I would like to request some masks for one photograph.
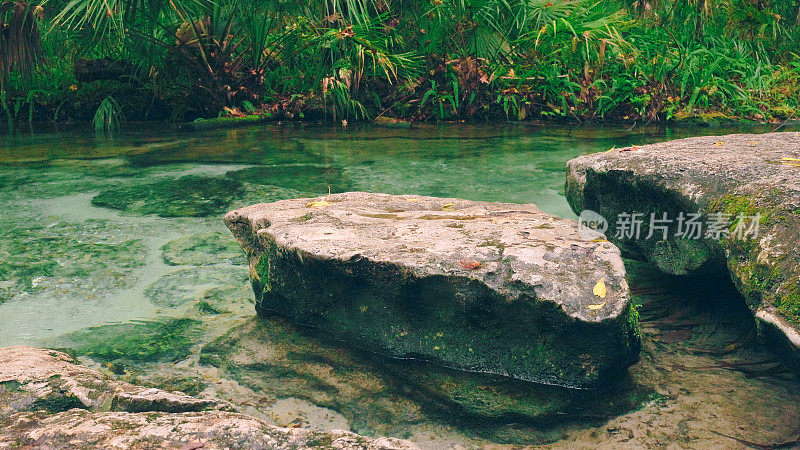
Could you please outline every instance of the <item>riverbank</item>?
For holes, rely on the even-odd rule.
[[[202,1],[177,6],[168,2],[151,3],[116,14],[99,1],[38,3],[2,0],[9,5],[0,16],[4,45],[12,50],[0,66],[0,110],[8,123],[55,121],[92,122],[98,130],[114,129],[125,121],[152,120],[179,123],[230,116],[268,116],[273,119],[342,122],[370,122],[382,117],[417,123],[452,121],[488,122],[563,119],[582,121],[605,119],[645,122],[750,120],[779,122],[795,117],[800,107],[800,72],[795,51],[800,34],[794,2],[712,4],[576,0],[485,2],[370,0],[246,5],[225,1],[210,10]]]

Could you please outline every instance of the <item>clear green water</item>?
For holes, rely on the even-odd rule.
[[[245,261],[220,219],[227,210],[258,202],[352,190],[538,204],[543,211],[574,218],[563,196],[565,161],[582,154],[700,134],[722,134],[738,130],[538,126],[448,126],[398,130],[383,128],[268,127],[189,133],[139,129],[110,137],[74,132],[0,136],[0,346],[23,344],[66,348],[132,381],[226,398],[251,413],[283,425],[300,419],[300,425],[404,436],[432,448],[454,444],[483,445],[489,442],[531,443],[556,442],[571,434],[575,442],[593,443],[593,424],[520,427],[516,420],[492,421],[487,425],[456,423],[424,408],[426,402],[381,377],[381,369],[356,361],[342,349],[307,337],[287,324],[258,322],[254,314]],[[666,332],[669,342],[645,348],[644,362],[633,368],[632,393],[660,401],[678,396],[677,380],[663,370],[668,364],[685,364],[680,348],[688,339],[674,341],[674,323],[661,330],[658,313],[649,332],[656,338]],[[696,372],[698,391],[713,392],[713,386],[739,384],[770,412],[779,407],[790,422],[799,393],[794,382],[780,380],[782,390],[774,396],[775,384],[730,373],[710,375]],[[747,323],[746,313],[739,310],[728,313],[711,312],[712,325],[690,332],[695,345],[728,345],[743,331],[729,324]],[[692,413],[698,429],[708,431],[710,418]],[[772,357],[760,349],[749,349],[738,358]],[[719,410],[707,397],[693,397],[684,406],[702,401]],[[675,438],[667,428],[660,431],[665,443]],[[663,295],[684,300],[692,295],[682,292]],[[773,424],[770,432],[779,437],[782,428]],[[694,317],[680,329],[698,326]],[[720,361],[696,361],[701,368]],[[656,281],[658,294],[668,287]],[[647,418],[629,419],[641,426]]]

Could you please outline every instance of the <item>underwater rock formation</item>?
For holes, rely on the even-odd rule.
[[[761,325],[765,336],[794,356],[800,355],[800,251],[796,235],[800,227],[800,133],[769,133],[758,135],[745,134],[691,138],[637,147],[632,147],[579,157],[569,162],[566,185],[567,198],[576,214],[588,210],[598,213],[610,222],[606,234],[628,257],[652,261],[664,272],[677,275],[702,273],[710,271],[727,271]],[[689,228],[690,219],[701,226]],[[635,230],[637,219],[641,230]]]
[[[92,205],[113,209],[137,215],[146,215],[155,214],[161,217],[204,217],[222,212],[233,200],[244,192],[243,186],[240,182],[224,178],[191,175],[187,175],[177,179],[168,179],[141,185],[123,185],[102,191],[92,198]]]
[[[497,374],[540,383],[583,388],[600,386],[638,360],[640,344],[619,249],[604,240],[587,241],[579,239],[576,223],[545,214],[533,205],[478,202],[468,200],[352,192],[311,199],[295,199],[251,206],[226,214],[225,221],[250,259],[250,274],[259,313],[286,315],[298,324],[313,326],[353,345],[392,357],[421,359],[459,370]]]
[[[316,447],[358,449],[412,449],[417,447],[407,441],[391,438],[368,438],[346,431],[317,431],[306,429],[275,427],[253,417],[232,412],[233,406],[217,400],[194,398],[182,393],[142,387],[118,381],[90,368],[78,364],[66,354],[51,350],[18,346],[0,348],[0,447],[75,448],[196,448],[212,449],[233,448],[299,448]]]

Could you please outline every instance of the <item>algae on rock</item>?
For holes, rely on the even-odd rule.
[[[466,200],[351,192],[314,199],[299,199],[256,205],[229,213],[224,219],[250,258],[252,283],[259,313],[287,315],[300,324],[314,326],[357,346],[398,358],[420,358],[465,371],[493,373],[541,383],[573,387],[598,387],[625,370],[638,358],[639,338],[631,324],[628,288],[618,250],[608,243],[579,240],[576,223],[544,214],[532,205],[475,202]],[[592,289],[602,279],[609,290],[598,297]]]
[[[679,275],[714,272],[728,273],[770,339],[782,335],[781,343],[796,360],[800,359],[800,250],[797,244],[797,231],[800,226],[800,168],[791,162],[800,160],[800,133],[768,133],[759,135],[734,135],[691,138],[579,157],[568,162],[566,190],[569,203],[577,215],[587,209],[599,213],[609,221],[608,237],[629,257],[653,262],[666,273]],[[644,219],[640,234],[621,233],[614,219],[620,214],[635,214]],[[698,216],[702,231],[682,238],[679,228],[690,215]],[[651,238],[650,217],[662,218],[662,214],[671,220],[664,236],[660,230]]]
[[[164,217],[203,217],[223,212],[243,190],[243,186],[240,182],[229,179],[214,177],[188,175],[177,179],[166,179],[145,184],[120,186],[102,191],[92,199],[92,205],[143,215],[155,214]]]

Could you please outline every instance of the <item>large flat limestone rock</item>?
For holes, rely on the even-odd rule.
[[[800,340],[800,250],[797,240],[800,227],[800,133],[745,134],[691,138],[632,148],[616,149],[607,152],[579,157],[569,161],[566,186],[567,197],[574,211],[592,210],[607,218],[610,226],[606,234],[629,257],[653,261],[662,271],[678,275],[727,270],[769,337],[780,338],[776,342],[797,356]],[[674,221],[681,212],[700,214],[705,227],[700,238],[693,236],[678,236],[677,222],[671,225],[666,240],[661,232],[655,234],[656,238],[648,239],[650,213],[665,214]],[[645,220],[639,240],[629,233],[618,233],[623,226],[617,226],[618,213],[642,213]],[[707,235],[708,225],[716,221],[725,231],[720,235]],[[759,225],[756,234],[753,224]]]
[[[425,359],[454,369],[503,375],[535,382],[573,387],[596,387],[637,360],[640,345],[619,249],[604,240],[586,241],[579,239],[576,223],[545,214],[533,205],[476,202],[468,200],[353,192],[312,199],[295,199],[251,206],[226,214],[225,221],[249,256],[252,280],[259,313],[286,315],[298,323],[322,329],[348,343],[391,357]]]

